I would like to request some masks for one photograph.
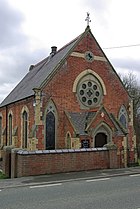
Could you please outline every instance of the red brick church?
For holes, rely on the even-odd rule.
[[[124,87],[122,82],[92,33],[89,24],[83,33],[57,51],[57,47],[52,47],[52,50],[48,57],[36,64],[30,66],[29,71],[19,83],[3,101],[0,106],[0,141],[1,147],[8,146],[30,150],[48,150],[69,149],[92,148],[101,148],[110,143],[117,145],[118,150],[125,150],[129,149],[131,151],[130,160],[134,162],[135,135],[133,127],[133,103],[130,96]],[[127,162],[127,153],[122,160]]]

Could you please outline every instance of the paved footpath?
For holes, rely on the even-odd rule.
[[[120,176],[129,175],[139,174],[140,176],[140,166],[136,166],[138,167],[123,168],[119,169],[113,169],[97,170],[85,171],[77,172],[63,173],[46,175],[34,176],[25,177],[9,179],[0,179],[0,189],[17,187],[21,187],[31,185],[29,186],[33,185],[48,184],[73,181],[79,181],[77,180],[96,178],[94,179],[101,178]]]

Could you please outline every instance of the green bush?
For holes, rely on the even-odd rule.
[[[6,179],[7,178],[5,174],[4,175],[2,171],[0,171],[0,179]]]

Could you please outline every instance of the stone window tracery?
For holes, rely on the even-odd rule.
[[[128,117],[126,109],[124,105],[122,105],[119,112],[119,118],[118,116],[119,120],[125,129],[126,127],[127,129],[128,123]]]
[[[50,100],[47,106],[45,113],[45,141],[46,149],[55,149],[56,147],[56,135],[57,119],[57,111],[55,105],[52,100]]]
[[[102,100],[103,96],[103,92],[102,87],[100,83],[97,78],[92,75],[88,75],[84,77],[83,77],[79,83],[78,82],[77,94],[79,99],[82,104],[83,105],[87,107],[94,107],[100,104]]]

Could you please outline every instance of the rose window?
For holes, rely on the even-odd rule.
[[[89,81],[84,81],[80,84],[79,85],[78,91],[79,89],[78,95],[80,100],[83,105],[90,107],[98,105],[101,101],[102,95],[102,91],[101,87],[98,82],[96,82],[91,80]]]

